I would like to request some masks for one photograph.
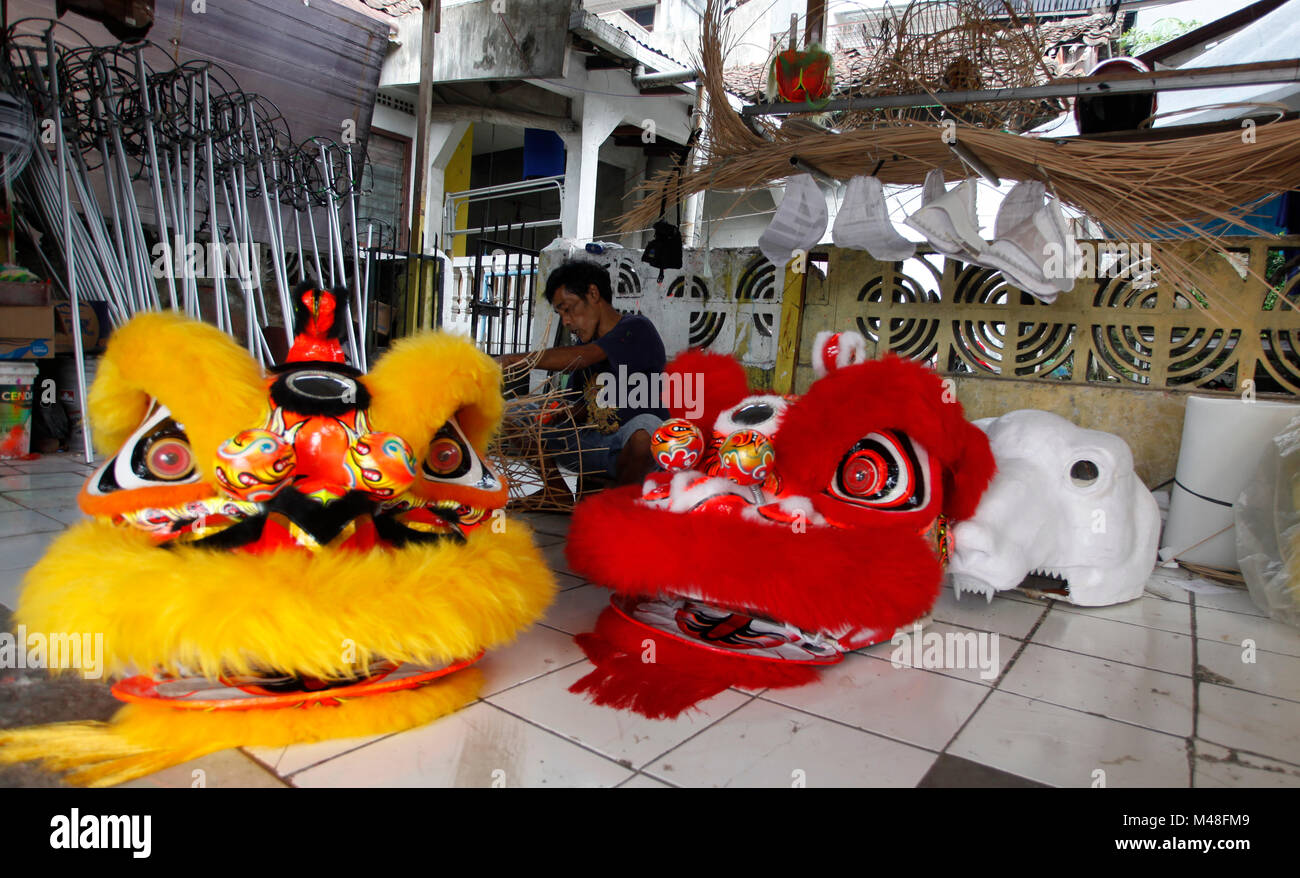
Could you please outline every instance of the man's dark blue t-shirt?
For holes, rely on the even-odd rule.
[[[623,316],[611,330],[593,341],[606,353],[606,360],[575,372],[569,386],[582,392],[587,404],[589,420],[604,432],[609,432],[610,408],[616,409],[617,426],[624,424],[636,416],[647,412],[665,420],[669,416],[659,397],[666,360],[664,345],[653,323],[641,314],[630,314]]]

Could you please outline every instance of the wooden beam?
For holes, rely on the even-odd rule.
[[[794,392],[794,381],[798,363],[803,316],[811,257],[810,253],[805,259],[803,272],[784,271],[784,284],[777,341],[776,361],[773,376],[773,391],[779,394],[790,394]]]
[[[807,0],[806,6],[805,27],[804,37],[805,45],[809,45],[815,42],[820,43],[824,42],[826,0]]]

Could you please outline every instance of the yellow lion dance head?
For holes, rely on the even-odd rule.
[[[438,332],[401,341],[367,375],[333,360],[300,359],[264,373],[246,352],[219,330],[172,313],[140,314],[116,332],[100,366],[87,406],[100,453],[110,456],[85,483],[79,503],[92,520],[70,528],[27,575],[15,618],[31,632],[103,634],[103,666],[124,706],[110,723],[66,723],[0,733],[0,762],[38,759],[77,784],[110,785],[230,746],[267,746],[400,730],[430,721],[476,698],[481,676],[470,666],[485,650],[508,642],[545,612],[556,588],[524,525],[504,519],[507,486],[485,459],[485,446],[501,418],[500,369],[468,341]]]

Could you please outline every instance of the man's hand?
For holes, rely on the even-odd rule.
[[[581,345],[552,348],[537,352],[505,354],[494,357],[503,368],[530,357],[538,357],[533,368],[549,371],[572,371],[607,359],[604,350],[598,345],[592,343]]]

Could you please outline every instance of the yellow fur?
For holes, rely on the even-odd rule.
[[[269,670],[325,678],[348,678],[378,658],[427,665],[455,662],[508,642],[543,615],[555,592],[554,577],[533,546],[527,526],[511,520],[503,532],[480,526],[465,543],[411,544],[399,549],[244,552],[177,546],[160,549],[146,533],[100,520],[76,525],[58,539],[26,576],[15,619],[34,632],[103,634],[105,674],[168,672],[207,676]],[[419,689],[353,698],[336,707],[201,711],[150,704],[128,704],[108,723],[69,723],[0,732],[0,764],[36,759],[81,784],[111,785],[232,746],[264,746],[395,731],[425,723],[474,699],[482,678],[470,668]],[[220,442],[263,421],[267,411],[266,382],[253,359],[220,331],[175,313],[140,314],[114,334],[89,398],[89,414],[101,452],[113,455],[143,420],[150,396],[159,400],[185,428],[197,459],[211,463]],[[398,433],[421,455],[438,429],[453,413],[480,454],[501,419],[500,369],[468,341],[440,333],[400,341],[363,380],[374,398],[368,414],[372,429]]]
[[[184,425],[198,461],[212,463],[219,444],[242,430],[258,424],[267,405],[266,389],[257,363],[231,337],[209,325],[192,320],[176,312],[142,313],[114,332],[89,395],[88,409],[97,451],[111,457],[143,421],[150,396],[168,407],[176,421]]]
[[[326,678],[346,677],[375,658],[430,664],[459,660],[508,642],[543,615],[555,592],[555,579],[533,546],[527,526],[511,519],[501,534],[481,526],[463,544],[409,544],[402,550],[274,552],[259,555],[188,548],[160,549],[141,533],[99,522],[81,523],[59,538],[27,576],[15,617],[31,631],[103,633],[105,672],[184,667],[207,676],[267,668]],[[350,642],[356,653],[344,654]]]
[[[348,700],[341,705],[293,709],[203,712],[135,704],[122,708],[110,723],[76,722],[0,732],[0,764],[40,760],[47,770],[68,773],[65,779],[81,785],[111,786],[214,752],[237,746],[277,746],[341,737],[351,737],[399,731],[421,725],[462,707],[477,697],[483,677],[476,669],[467,669],[418,689]]]
[[[477,451],[482,454],[502,419],[501,370],[494,360],[476,349],[468,339],[444,333],[430,333],[398,341],[363,379],[372,396],[370,420],[373,429],[398,433],[421,455],[445,420],[459,412],[458,421]]]

